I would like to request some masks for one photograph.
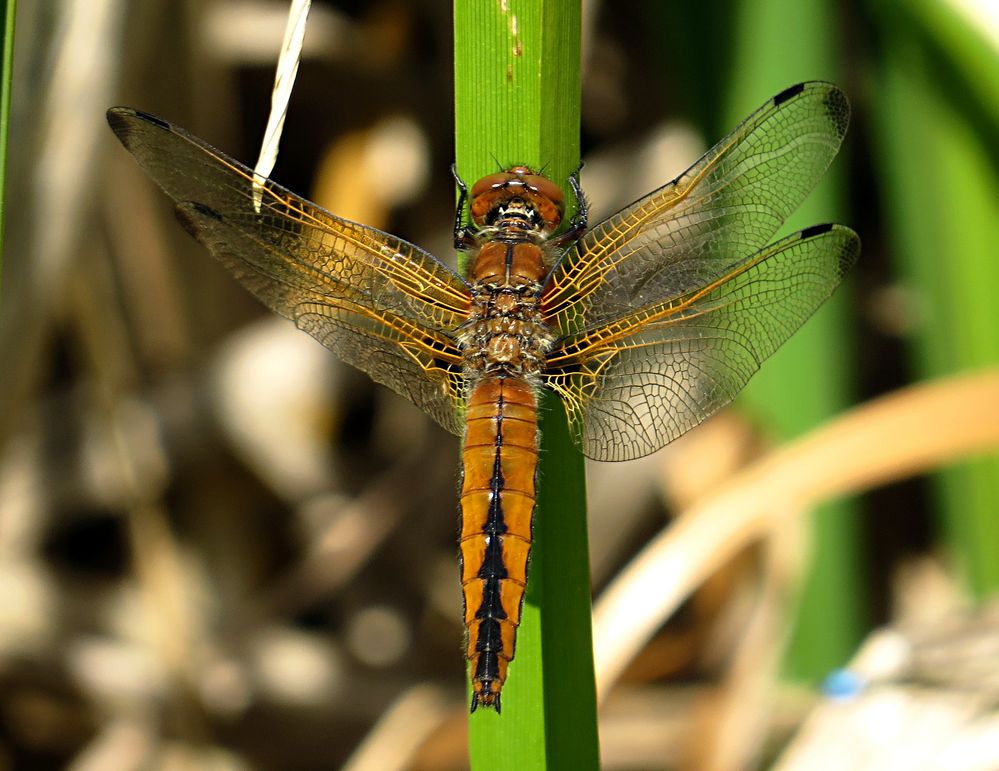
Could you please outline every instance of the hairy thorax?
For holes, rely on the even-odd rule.
[[[543,248],[536,243],[513,239],[487,242],[476,254],[469,273],[472,290],[472,302],[468,320],[461,331],[459,342],[464,354],[466,372],[473,378],[489,375],[517,375],[532,379],[540,372],[544,359],[554,340],[550,330],[543,322],[540,310],[540,294],[545,273]]]

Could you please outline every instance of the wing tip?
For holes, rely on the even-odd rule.
[[[779,108],[786,104],[807,91],[823,93],[823,105],[826,113],[838,127],[837,132],[841,138],[845,135],[849,122],[851,111],[849,100],[843,90],[831,82],[815,80],[797,83],[783,90],[771,99],[772,107]]]
[[[797,236],[800,241],[805,241],[831,233],[835,234],[842,243],[839,248],[838,274],[841,280],[855,264],[859,258],[861,250],[861,241],[859,235],[849,227],[831,223],[823,223],[808,227],[800,231]]]
[[[170,123],[154,115],[128,107],[120,106],[110,107],[106,112],[106,119],[111,129],[123,144],[128,148],[130,139],[136,127],[136,123],[146,123],[166,131],[174,131]]]
[[[850,122],[851,112],[851,108],[850,103],[845,92],[837,86],[830,84],[824,100],[824,105],[827,115],[836,123],[841,138],[845,135]]]
[[[843,233],[845,240],[841,249],[840,258],[840,265],[841,277],[845,276],[853,267],[859,259],[862,247],[861,240],[858,234],[850,228],[843,226],[838,226]]]
[[[124,107],[111,107],[106,112],[106,119],[110,127],[117,137],[123,141],[128,134],[130,122],[134,115],[135,111],[130,108]]]

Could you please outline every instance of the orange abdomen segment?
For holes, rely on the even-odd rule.
[[[500,709],[499,695],[514,651],[526,581],[532,535],[537,463],[537,405],[531,386],[520,377],[488,377],[476,385],[467,404],[461,500],[461,553],[463,594],[468,641],[466,654],[471,663],[473,688],[472,711],[479,705]]]

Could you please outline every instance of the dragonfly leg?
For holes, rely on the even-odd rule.
[[[568,246],[580,238],[588,226],[589,205],[582,191],[579,179],[579,173],[583,165],[581,160],[579,166],[569,176],[568,181],[575,199],[575,211],[568,224],[568,228],[562,233],[552,239],[550,243],[557,248]]]
[[[452,175],[459,190],[459,195],[456,207],[454,226],[454,249],[459,250],[465,250],[475,245],[475,230],[463,222],[464,209],[468,198],[468,187],[457,171],[456,165],[452,164],[451,169]]]

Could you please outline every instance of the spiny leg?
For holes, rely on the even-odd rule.
[[[455,213],[454,230],[454,249],[459,250],[468,249],[475,245],[475,229],[463,223],[464,215],[464,209],[468,199],[468,187],[457,171],[456,165],[452,164],[451,169],[452,175],[459,190],[459,195]]]

